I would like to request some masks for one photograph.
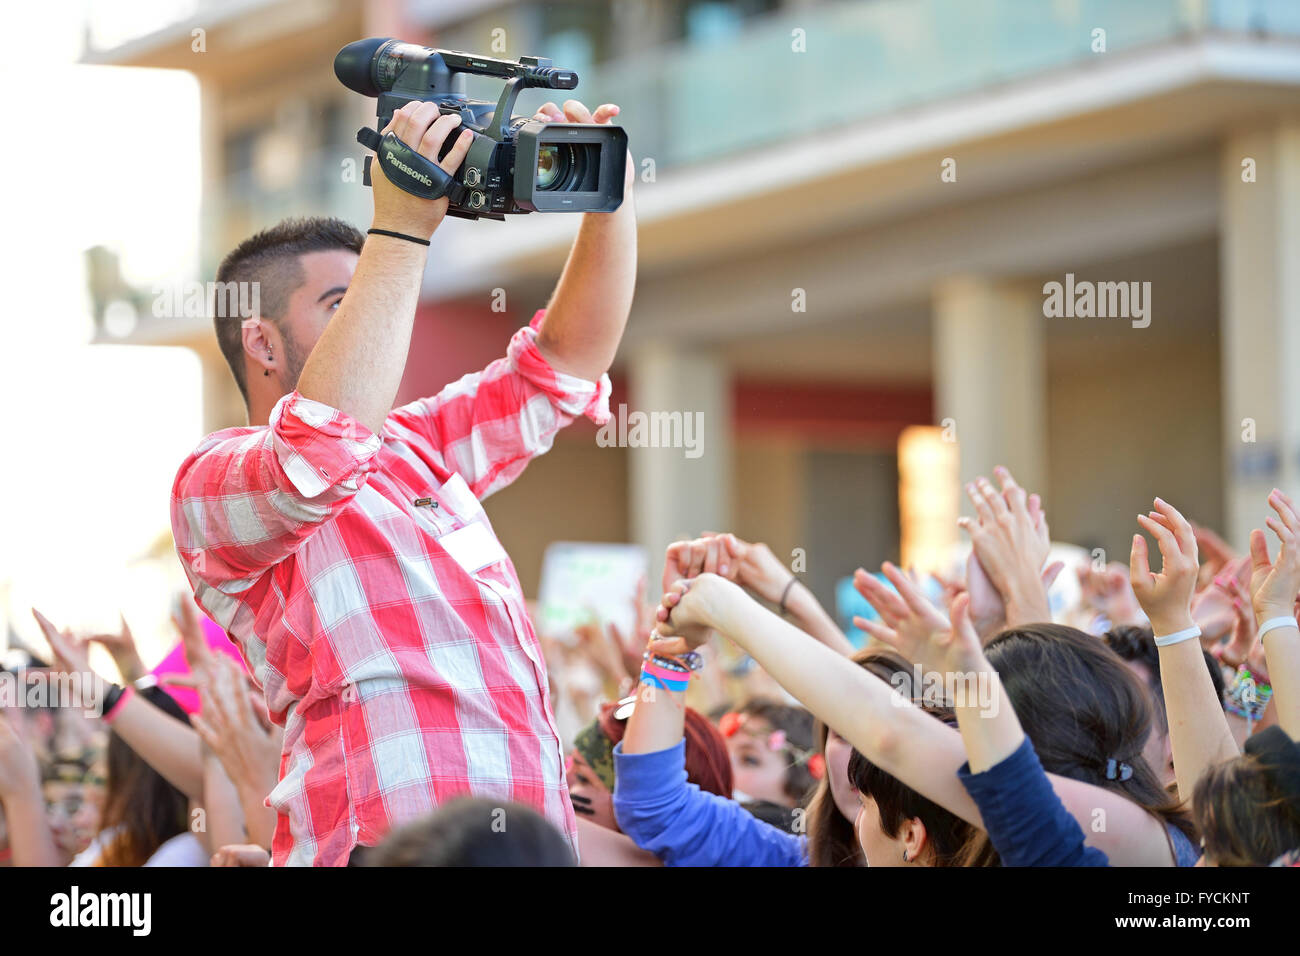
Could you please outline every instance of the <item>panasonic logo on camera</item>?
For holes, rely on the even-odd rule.
[[[404,173],[428,186],[432,186],[433,182],[431,178],[422,174],[399,161],[390,150],[387,153],[387,160]]]

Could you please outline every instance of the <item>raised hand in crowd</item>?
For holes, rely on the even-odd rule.
[[[1281,546],[1276,561],[1271,560],[1266,536],[1262,530],[1253,530],[1250,537],[1251,565],[1250,587],[1260,640],[1266,656],[1267,672],[1279,724],[1292,740],[1300,740],[1300,635],[1295,616],[1297,595],[1300,591],[1300,517],[1291,498],[1274,488],[1267,501],[1277,515],[1266,518],[1266,525],[1278,536]]]
[[[712,628],[742,646],[791,694],[878,768],[974,827],[983,827],[978,807],[956,774],[967,758],[960,734],[899,695],[888,684],[841,655],[806,640],[796,628],[759,606],[734,584],[710,573],[691,581],[679,581],[664,595],[657,613],[660,638],[651,644],[652,650],[676,654],[702,642]],[[1105,832],[1088,832],[1089,843],[1106,853],[1116,865],[1171,865],[1174,861],[1163,821],[1120,792],[1056,774],[1048,774],[1052,786],[1074,818],[1087,829],[1097,808],[1104,808],[1110,824]],[[894,584],[919,604],[926,599],[908,578],[900,574]]]
[[[1058,562],[1046,567],[1051,544],[1047,522],[1038,494],[1028,494],[1017,483],[1008,469],[999,467],[994,471],[1002,487],[999,491],[983,476],[966,485],[966,492],[975,509],[975,518],[959,518],[959,525],[971,535],[972,559],[968,564],[968,586],[972,594],[972,612],[981,637],[986,639],[1005,627],[1052,620],[1046,591],[1064,565]],[[982,597],[987,592],[977,578],[981,570],[1001,600],[1001,616],[996,605]]]
[[[132,749],[170,783],[192,800],[201,801],[204,789],[200,741],[194,730],[127,689],[119,696],[117,706],[103,716]],[[69,631],[61,631],[45,616],[33,608],[33,613],[54,655],[56,666],[65,673],[78,675],[78,680],[69,686],[80,689],[79,699],[67,702],[72,707],[101,708],[111,685],[90,668],[86,640],[78,638]]]
[[[1237,615],[1235,604],[1241,597],[1250,574],[1250,564],[1249,557],[1232,558],[1221,566],[1219,572],[1207,580],[1204,574],[1198,574],[1198,589],[1193,597],[1191,606],[1193,619],[1202,632],[1200,640],[1203,646],[1211,648],[1233,632]],[[1202,571],[1207,565],[1201,564]],[[1199,586],[1205,580],[1205,586]]]
[[[47,820],[45,801],[41,789],[40,769],[23,726],[22,716],[0,705],[0,806],[6,825],[13,866],[59,866],[62,861]]]
[[[1208,586],[1210,580],[1224,572],[1227,564],[1239,558],[1237,553],[1223,538],[1210,528],[1192,522],[1193,533],[1197,543],[1201,566],[1198,590]]]
[[[1081,589],[1081,601],[1094,616],[1090,630],[1097,633],[1113,628],[1127,626],[1144,626],[1147,621],[1132,589],[1128,566],[1112,560],[1098,570],[1090,563],[1083,563],[1076,570]]]
[[[264,800],[278,782],[284,733],[267,719],[261,695],[238,665],[225,655],[214,655],[215,659],[196,682],[202,701],[202,711],[190,717],[194,727],[206,746],[217,758],[237,793],[249,840],[263,846],[270,847],[276,821],[276,813],[264,805]]]
[[[1239,751],[1205,662],[1191,608],[1199,571],[1196,540],[1190,523],[1171,505],[1156,497],[1153,510],[1137,517],[1139,525],[1157,540],[1162,560],[1160,572],[1151,571],[1148,546],[1142,534],[1134,534],[1130,559],[1131,585],[1149,620],[1157,645],[1178,789],[1181,799],[1190,801],[1195,785],[1209,766],[1236,756]]]
[[[174,627],[179,634],[185,658],[195,687],[209,684],[215,677],[219,657],[208,644],[204,635],[198,609],[191,594],[178,594],[176,609],[171,618]]]
[[[1217,579],[1211,586],[1224,595],[1232,611],[1232,620],[1228,640],[1216,648],[1218,658],[1223,665],[1235,670],[1250,659],[1258,642],[1258,623],[1248,587],[1234,576]],[[1205,625],[1196,614],[1196,602],[1194,598],[1193,605],[1193,617],[1204,632]],[[1249,573],[1249,561],[1242,563]]]
[[[124,683],[132,683],[145,675],[146,669],[141,659],[132,633],[124,615],[120,615],[120,629],[117,633],[109,632],[92,634],[86,639],[90,642],[99,644],[109,651]]]

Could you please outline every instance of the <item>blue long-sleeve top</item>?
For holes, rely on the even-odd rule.
[[[1027,736],[1015,752],[986,771],[974,775],[967,762],[958,770],[958,777],[977,805],[986,830],[1004,865],[1028,867],[1110,866],[1105,852],[1086,845],[1083,831],[1054,790]]]
[[[614,814],[621,830],[641,848],[654,854],[667,866],[761,866],[784,867],[807,866],[807,837],[791,835],[756,818],[735,801],[702,790],[686,780],[684,739],[666,750],[642,754],[624,754],[621,742],[613,749],[616,775],[613,797]]]

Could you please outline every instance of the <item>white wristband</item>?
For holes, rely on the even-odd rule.
[[[1258,628],[1258,637],[1262,638],[1264,634],[1271,630],[1283,627],[1298,627],[1296,618],[1289,616],[1279,616],[1264,621]]]
[[[1155,636],[1155,643],[1159,648],[1176,644],[1191,639],[1200,637],[1202,633],[1199,626],[1193,625],[1192,627],[1164,636]]]

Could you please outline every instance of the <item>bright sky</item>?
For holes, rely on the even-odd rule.
[[[93,10],[99,34],[145,32],[184,12],[191,3],[135,0],[131,3],[17,4],[6,8],[8,50],[0,65],[0,118],[10,143],[0,155],[5,229],[0,397],[6,441],[0,476],[0,613],[20,636],[42,646],[28,608],[38,606],[58,624],[84,628],[116,627],[119,608],[131,621],[146,664],[152,664],[176,639],[167,626],[171,595],[182,580],[176,560],[140,561],[168,527],[167,496],[177,465],[202,435],[199,361],[188,349],[89,344],[92,325],[83,261],[86,248],[103,244],[118,253],[126,281],[143,289],[197,279],[199,182],[198,85],[190,74],[78,65],[86,16]]]

